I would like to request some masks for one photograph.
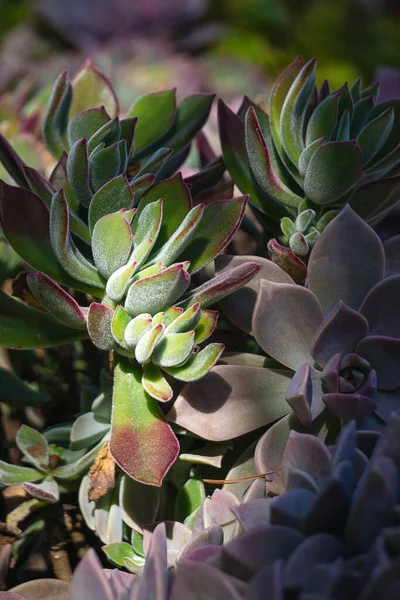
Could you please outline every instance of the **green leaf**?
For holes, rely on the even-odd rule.
[[[82,457],[73,463],[58,467],[52,472],[53,476],[57,479],[63,481],[72,481],[79,478],[88,471],[91,465],[104,444],[108,437],[107,433],[98,444]]]
[[[133,262],[123,266],[115,271],[110,277],[107,282],[106,289],[106,293],[111,300],[118,302],[122,300],[126,293],[127,289],[132,281],[133,274],[137,271],[138,267],[138,262]]]
[[[46,112],[43,121],[42,132],[43,138],[48,149],[56,159],[59,159],[63,151],[67,149],[67,129],[69,113],[72,97],[72,89],[67,70],[60,74],[55,84],[47,106]]]
[[[88,412],[82,415],[81,415],[75,420],[70,433],[70,446],[71,450],[76,450],[85,449],[97,443],[110,429],[110,421],[99,417],[92,412]]]
[[[70,113],[73,116],[85,110],[95,107],[103,107],[111,117],[117,116],[119,109],[119,105],[115,92],[107,78],[95,68],[91,60],[86,60],[72,80],[73,96]]]
[[[173,390],[163,375],[160,369],[156,365],[151,362],[144,365],[143,366],[142,384],[145,391],[153,398],[162,402],[168,402],[173,396]]]
[[[110,118],[103,106],[99,108],[90,108],[75,115],[70,121],[68,125],[68,138],[71,146],[76,142],[84,138],[89,139],[103,126],[110,121]]]
[[[100,218],[123,209],[130,210],[133,205],[133,194],[125,173],[120,175],[108,182],[94,194],[89,207],[89,227],[92,232],[95,225]]]
[[[224,344],[212,343],[207,346],[197,354],[190,358],[183,366],[163,368],[163,369],[177,380],[187,382],[196,381],[205,375],[218,361],[224,349]]]
[[[154,244],[156,242],[159,234],[163,219],[163,199],[160,199],[145,205],[141,211],[140,207],[137,214],[136,214],[132,229],[135,235],[134,240],[134,244],[135,248],[141,246],[143,242],[147,242],[150,238]]]
[[[144,391],[141,382],[141,370],[124,360],[120,360],[114,371],[114,385],[112,425],[110,443],[110,451],[115,461],[123,471],[133,479],[149,485],[161,486],[164,477],[171,466],[175,461],[179,453],[179,444],[172,430],[165,420],[157,402]]]
[[[206,497],[204,485],[201,479],[193,478],[187,481],[183,487],[178,493],[175,504],[175,520],[182,522],[198,508],[202,505]]]
[[[247,262],[224,272],[191,291],[190,296],[179,303],[183,308],[187,308],[197,302],[199,302],[201,307],[205,308],[217,302],[228,294],[232,293],[244,285],[254,277],[259,272],[261,267],[257,263]]]
[[[160,148],[153,153],[150,157],[142,161],[142,164],[139,170],[136,174],[134,180],[143,178],[141,177],[152,175],[154,180],[164,166],[167,163],[173,152],[171,148]]]
[[[140,564],[144,564],[144,559],[136,554],[132,547],[126,542],[115,542],[106,545],[102,548],[108,559],[113,565],[118,567],[125,568],[124,557],[129,559],[136,564],[137,558],[141,558]]]
[[[136,316],[142,313],[149,313],[153,315],[160,311],[164,308],[172,305],[186,290],[190,283],[190,277],[183,265],[179,263],[155,275],[141,279],[133,283],[128,291],[125,303],[125,308],[132,316]]]
[[[10,405],[11,406],[20,406],[25,407],[30,406],[39,407],[51,400],[51,398],[45,393],[37,391],[29,386],[12,372],[2,368],[0,368],[0,401]]]
[[[114,313],[111,326],[112,334],[115,340],[122,348],[129,349],[129,347],[125,339],[125,332],[126,328],[131,321],[131,317],[129,314],[122,306],[118,305]]]
[[[156,254],[152,256],[151,261],[156,262],[160,261],[163,265],[168,266],[181,254],[188,245],[191,240],[195,237],[204,213],[204,204],[200,204],[191,209],[178,228],[168,241],[164,244]]]
[[[195,329],[195,344],[200,344],[210,337],[216,327],[219,314],[218,311],[210,310],[204,310],[204,308],[201,312],[201,316],[198,324]]]
[[[93,192],[96,192],[108,182],[116,177],[120,174],[120,169],[121,163],[119,146],[126,141],[123,141],[102,149],[90,158],[90,184]]]
[[[195,303],[184,312],[181,308],[181,313],[166,327],[165,334],[168,335],[175,333],[187,332],[195,329],[199,322],[201,317],[200,303]]]
[[[378,117],[371,121],[362,129],[357,138],[357,141],[361,149],[363,157],[364,165],[368,165],[382,147],[388,138],[392,130],[394,122],[394,108],[390,107]]]
[[[151,358],[153,363],[163,368],[176,366],[185,362],[192,352],[194,344],[194,331],[189,331],[184,333],[177,333],[164,336],[157,344],[154,350]]]
[[[23,172],[31,190],[34,193],[42,199],[45,203],[48,208],[50,207],[52,197],[55,191],[53,187],[49,183],[43,176],[40,172],[33,168],[24,166],[23,168]]]
[[[370,113],[374,106],[374,100],[371,98],[365,98],[357,102],[354,106],[353,113],[351,117],[350,134],[350,139],[354,139],[365,125],[370,118]]]
[[[301,202],[302,198],[290,190],[278,177],[273,168],[270,154],[263,135],[254,109],[250,107],[246,116],[246,146],[252,171],[257,181],[266,194],[278,202],[286,206],[295,207]],[[299,153],[298,160],[304,147],[304,143],[302,149]]]
[[[162,198],[163,202],[163,214],[161,229],[158,236],[155,251],[168,241],[181,224],[192,207],[190,192],[184,182],[181,174],[177,173],[174,177],[158,183],[151,187],[143,196],[138,208],[138,213],[132,228],[135,235],[139,217],[147,205]]]
[[[34,429],[25,425],[22,425],[17,432],[16,443],[19,449],[31,464],[36,468],[42,471],[48,471],[49,467],[49,450],[47,441],[41,434],[41,433]]]
[[[129,348],[135,348],[142,336],[150,330],[152,326],[152,320],[151,315],[145,313],[137,316],[130,321],[126,327],[124,335],[125,337],[125,341]]]
[[[138,98],[128,112],[127,117],[137,117],[137,123],[134,140],[135,144],[135,159],[146,152],[146,148],[152,145],[165,135],[171,127],[175,116],[176,108],[176,89],[168,90],[144,95]]]
[[[350,113],[347,108],[343,113],[338,125],[337,132],[335,137],[337,141],[350,141]]]
[[[326,138],[321,138],[316,140],[304,149],[299,158],[298,169],[302,177],[304,177],[309,163],[314,153],[322,144],[326,142]]]
[[[87,326],[90,337],[95,345],[102,350],[111,350],[115,348],[115,341],[112,332],[112,323],[114,311],[110,308],[105,306],[102,304],[94,302],[90,304],[87,317]]]
[[[104,291],[104,282],[97,270],[94,266],[85,259],[75,246],[70,235],[69,226],[69,208],[62,190],[59,190],[53,197],[50,213],[50,234],[52,247],[55,254],[63,267],[68,274],[72,276],[74,280],[73,287],[82,288],[77,282],[83,283],[91,290],[95,287],[94,294],[99,295],[97,288]]]
[[[99,129],[93,133],[88,142],[88,150],[89,156],[100,144],[104,144],[106,148],[107,147],[118,142],[121,137],[121,126],[118,117],[113,118],[115,119],[110,120],[106,123]]]
[[[297,165],[301,153],[304,149],[303,131],[305,124],[306,109],[315,85],[315,73],[316,59],[312,59],[303,67],[290,87],[285,99],[282,109],[280,119],[280,131],[283,147],[293,163]]]
[[[359,146],[355,141],[350,142],[332,142],[324,144],[317,149],[311,158],[305,175],[304,188],[306,196],[314,203],[320,205],[324,205],[329,204],[340,198],[354,186],[360,178],[362,171],[362,155]]]
[[[66,292],[46,275],[40,272],[38,273],[31,273],[27,275],[27,281],[29,288],[36,299],[51,315],[66,326],[76,329],[82,329],[86,330],[86,319],[85,314],[80,308],[77,302]]]
[[[107,279],[118,269],[126,264],[131,251],[133,238],[130,225],[125,214],[125,209],[122,209],[115,213],[104,216],[97,221],[93,230],[92,239],[92,249],[94,262],[99,272]]]
[[[37,481],[43,478],[44,474],[36,469],[9,464],[4,462],[0,460],[0,485],[5,486],[22,484],[21,483],[25,482],[32,482]]]
[[[340,97],[339,93],[331,95],[321,102],[313,112],[308,123],[307,128],[305,144],[308,146],[313,142],[321,138],[325,138],[330,139],[336,125],[338,114],[338,105]]]
[[[9,296],[0,290],[0,324],[2,333],[0,342],[1,346],[14,349],[41,348],[62,345],[88,338],[86,332],[65,327],[56,321],[49,315],[43,312],[29,307]]]
[[[86,139],[81,139],[72,146],[68,155],[67,163],[66,167],[68,180],[74,195],[85,207],[88,207],[92,198],[92,193],[89,184],[89,166],[87,144]]]
[[[11,145],[1,133],[0,136],[0,161],[13,180],[22,188],[29,189],[29,185],[24,174],[24,170],[25,164]]]
[[[163,324],[159,323],[159,324],[152,326],[150,330],[145,333],[140,339],[136,346],[135,351],[135,357],[138,363],[143,364],[147,363],[151,358],[154,350],[157,344],[163,335],[165,328]]]
[[[169,135],[163,140],[164,144],[176,152],[186,147],[187,145],[202,128],[208,118],[215,95],[205,94],[195,94],[184,98],[177,108],[176,115],[174,121],[171,135]]]

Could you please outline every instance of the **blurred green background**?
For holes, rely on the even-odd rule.
[[[28,73],[43,82],[50,81],[61,65],[77,64],[82,55],[94,55],[110,69],[117,68],[126,73],[140,65],[137,86],[168,85],[180,76],[184,85],[190,85],[189,76],[195,86],[251,95],[263,90],[263,83],[269,83],[299,53],[307,59],[317,55],[319,61],[318,76],[320,80],[328,78],[334,87],[361,75],[367,81],[372,79],[376,67],[383,65],[400,68],[400,2],[394,0],[0,0],[0,65],[0,88],[5,88]],[[176,55],[196,66],[180,69],[172,63]]]

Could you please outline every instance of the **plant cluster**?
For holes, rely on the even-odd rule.
[[[247,98],[236,115],[220,102],[221,159],[214,155],[202,131],[213,97],[196,94],[176,105],[174,90],[142,96],[123,117],[111,83],[88,61],[71,80],[65,71],[57,80],[41,123],[43,140],[56,163],[50,176],[26,164],[6,138],[0,137],[0,158],[13,182],[0,181],[0,219],[3,235],[26,269],[13,280],[12,294],[0,290],[1,345],[11,350],[50,352],[46,348],[71,348],[74,364],[80,364],[68,382],[75,414],[34,427],[26,412],[15,439],[23,465],[0,459],[0,486],[21,486],[25,498],[20,506],[8,514],[4,528],[15,539],[16,558],[66,496],[77,503],[86,525],[102,541],[105,557],[122,571],[103,571],[93,549],[77,568],[71,584],[59,589],[66,599],[131,600],[150,598],[262,598],[268,588],[271,597],[305,600],[314,596],[336,600],[387,598],[398,588],[399,423],[400,395],[400,236],[390,237],[383,243],[373,227],[399,199],[396,102],[375,106],[376,88],[364,89],[359,82],[331,93],[327,84],[316,94],[313,60],[305,65],[298,58],[280,77],[272,90],[269,116]],[[39,406],[50,400],[46,390],[31,389],[14,374],[0,374],[8,387],[9,404]],[[56,583],[49,579],[16,587],[6,599],[51,597]],[[243,224],[242,235],[254,234],[260,255],[242,255],[237,231]],[[179,171],[192,149],[200,169],[186,180]],[[246,196],[231,198],[226,169]],[[263,232],[254,226],[254,215],[261,221]],[[57,350],[47,358],[57,363]],[[279,241],[267,238],[280,231]]]

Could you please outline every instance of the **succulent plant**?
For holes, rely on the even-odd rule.
[[[210,97],[187,98],[175,111],[174,91],[138,100],[126,120],[117,118],[118,103],[108,81],[88,62],[78,73],[71,84],[65,72],[57,81],[44,119],[43,134],[48,147],[59,160],[48,183],[38,171],[25,166],[5,140],[1,141],[1,155],[4,164],[21,187],[0,183],[0,218],[4,234],[10,244],[35,272],[28,272],[21,282],[27,305],[1,292],[2,345],[11,348],[45,347],[90,338],[97,348],[115,354],[113,402],[109,447],[114,461],[135,480],[158,486],[178,455],[179,443],[157,403],[172,399],[171,377],[182,381],[197,380],[217,362],[223,348],[222,344],[211,344],[200,350],[199,346],[210,336],[216,325],[217,313],[206,308],[253,277],[259,268],[256,264],[248,264],[196,287],[191,287],[191,277],[214,258],[226,247],[240,223],[246,203],[246,196],[193,206],[191,195],[180,174],[154,183],[156,172],[159,177],[179,165],[188,145],[208,114]],[[63,286],[78,290],[83,307]],[[159,138],[168,143],[169,148],[159,148]],[[154,110],[158,119],[151,121]]]
[[[382,600],[392,600],[400,590],[399,563],[398,476],[400,465],[399,444],[400,414],[394,413],[382,433],[367,430],[357,431],[354,420],[344,427],[334,447],[329,449],[316,436],[292,432],[283,455],[280,476],[282,489],[280,495],[265,497],[265,482],[259,481],[251,484],[244,500],[229,507],[239,526],[234,537],[223,546],[219,525],[210,525],[195,535],[175,565],[170,567],[168,546],[174,543],[166,522],[158,524],[146,542],[146,559],[142,571],[132,575],[118,571],[103,570],[92,549],[78,567],[73,578],[70,591],[70,600],[77,600],[84,596],[100,600],[156,597],[161,600],[210,598],[237,599],[242,598],[260,600],[270,593],[277,598],[287,595],[300,600],[315,596],[329,600]],[[202,505],[205,515],[207,500]]]
[[[291,254],[273,247],[269,249],[272,257],[294,269],[298,258],[307,257],[316,240],[336,212],[347,203],[364,219],[371,224],[380,219],[400,198],[399,149],[400,100],[395,100],[376,103],[378,85],[363,87],[359,78],[349,87],[347,83],[332,92],[326,80],[318,91],[315,85],[315,58],[304,65],[302,58],[298,57],[286,68],[273,85],[269,100],[268,114],[246,98],[237,116],[220,100],[219,113],[220,135],[223,154],[227,168],[241,191],[250,194],[250,201],[267,230],[284,246],[290,246]],[[281,230],[276,226],[280,220]]]

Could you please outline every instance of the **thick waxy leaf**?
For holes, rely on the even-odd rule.
[[[120,148],[121,144],[127,144],[123,141],[102,149],[92,156],[90,162],[90,185],[93,192],[96,192],[108,182],[118,176],[123,169],[121,169],[121,165]]]
[[[45,272],[53,278],[67,285],[74,285],[74,280],[63,269],[55,256],[51,246],[49,228],[49,212],[43,201],[36,195],[26,190],[8,185],[1,181],[0,186],[0,216],[2,229],[9,243],[22,258],[35,269]]]
[[[173,125],[173,134],[165,139],[165,145],[177,152],[185,147],[201,129],[207,120],[215,95],[205,94],[196,94],[187,97],[182,100],[177,109]]]
[[[166,165],[173,152],[171,148],[161,148],[155,152],[151,155],[149,159],[145,161],[143,165],[137,173],[136,172],[135,178],[140,179],[148,175],[152,174],[154,180],[156,175],[160,179],[160,173],[165,165]]]
[[[165,335],[155,348],[152,357],[152,361],[157,365],[163,367],[171,367],[179,365],[186,361],[192,351],[194,343],[194,331],[190,331],[188,332]]]
[[[66,271],[75,279],[93,288],[104,289],[104,282],[94,266],[85,259],[75,246],[71,238],[69,228],[69,209],[62,189],[53,196],[50,214],[50,237],[53,250],[58,259]],[[78,287],[75,282],[73,287]],[[98,290],[94,295],[99,295]]]
[[[388,109],[375,119],[369,122],[361,131],[357,137],[357,141],[362,151],[364,165],[366,165],[375,157],[390,135],[394,122],[394,107],[387,108]]]
[[[400,194],[400,175],[387,177],[367,183],[357,188],[351,196],[349,200],[349,204],[358,215],[368,222],[373,222],[373,220],[383,214],[398,202]]]
[[[246,146],[250,162],[251,168],[257,181],[266,194],[277,199],[281,203],[290,207],[297,207],[302,198],[290,190],[284,183],[280,181],[274,170],[271,159],[270,154],[254,109],[250,107],[246,116]]]
[[[356,348],[356,352],[361,356],[368,360],[376,372],[377,375],[379,388],[385,390],[394,390],[398,388],[400,384],[400,374],[399,370],[400,360],[400,340],[395,338],[375,335],[377,336],[369,336],[361,340]]]
[[[196,381],[205,375],[218,361],[224,349],[224,344],[212,343],[207,346],[198,353],[187,360],[183,366],[173,367],[163,367],[164,370],[178,380],[187,382]]]
[[[132,316],[136,316],[142,313],[149,313],[153,315],[161,310],[166,306],[172,305],[185,291],[189,285],[190,281],[190,276],[180,263],[165,270],[158,274],[134,282],[128,291],[125,303],[125,308]]]
[[[153,244],[156,242],[159,234],[163,218],[163,200],[160,199],[145,206],[143,210],[136,215],[132,228],[135,233],[134,243],[135,249],[141,246],[145,242],[151,239]]]
[[[98,108],[90,108],[75,115],[70,121],[68,125],[68,138],[71,146],[79,140],[84,138],[87,139],[91,138],[95,132],[109,122],[110,118],[103,106]]]
[[[143,371],[142,384],[145,391],[153,398],[162,402],[168,402],[173,396],[173,390],[163,375],[160,369],[154,364],[151,362],[143,365]]]
[[[72,80],[73,96],[70,113],[71,116],[94,107],[103,107],[111,117],[115,117],[119,111],[118,100],[110,83],[106,77],[95,68],[91,60],[86,60],[80,69],[74,76]]]
[[[133,205],[133,194],[125,174],[123,174],[111,180],[96,192],[91,201],[89,208],[89,222],[90,230],[93,231],[95,224],[100,218],[123,209],[130,210]]]
[[[50,401],[50,396],[40,391],[37,391],[29,386],[12,372],[2,368],[0,368],[0,401],[8,404],[11,406],[20,406],[24,407],[29,406],[41,406],[45,403]]]
[[[34,600],[38,599],[43,600],[52,600],[56,598],[59,600],[69,600],[70,596],[69,595],[70,592],[69,585],[63,581],[52,579],[53,580],[45,579],[47,580],[41,579],[37,580],[32,580],[17,586],[13,588],[12,593],[7,592],[4,600],[25,600],[30,597]],[[10,597],[6,596],[10,593]]]
[[[287,95],[298,74],[299,74],[304,64],[302,57],[298,56],[279,76],[276,80],[272,88],[269,100],[269,109],[271,133],[275,144],[281,157],[284,153],[281,136],[280,123],[282,109]]]
[[[261,269],[247,284],[240,288],[237,292],[230,294],[222,300],[221,305],[225,313],[234,324],[241,329],[249,333],[251,332],[251,322],[260,282],[263,279],[271,281],[286,283],[292,283],[293,281],[289,275],[271,261],[263,258],[250,256],[232,256],[223,254],[217,257],[215,263],[216,273],[219,274],[226,272],[229,268],[242,264],[249,261],[256,262],[260,265]]]
[[[126,212],[124,208],[119,211],[103,217],[97,221],[94,227],[92,237],[92,248],[94,261],[99,271],[105,278],[109,278],[115,271],[125,265],[129,257],[131,250],[133,238],[129,222],[126,217]]]
[[[138,214],[132,228],[134,235],[136,232],[138,218],[146,206],[151,203],[163,198],[163,218],[160,232],[157,241],[156,250],[168,241],[181,224],[192,207],[191,199],[189,191],[183,180],[182,175],[179,173],[167,180],[158,183],[150,188],[143,196],[138,208]],[[153,237],[147,235],[145,237]]]
[[[338,110],[338,105],[340,94],[337,93],[329,96],[319,104],[312,114],[308,123],[305,143],[307,147],[313,142],[321,138],[325,138],[330,139],[336,125]]]
[[[304,190],[307,197],[313,202],[319,205],[330,204],[341,197],[356,184],[361,175],[362,169],[362,155],[357,142],[332,142],[321,145],[314,153],[311,158],[306,171],[304,181]]]
[[[91,136],[88,142],[88,152],[90,156],[99,145],[111,146],[120,140],[121,136],[121,126],[118,117],[114,118],[105,124]]]
[[[145,313],[139,315],[131,320],[127,326],[125,330],[125,340],[129,348],[133,348],[137,345],[139,341],[144,334],[151,329],[152,325],[152,319],[150,314]]]
[[[106,293],[109,298],[115,302],[119,302],[124,297],[128,287],[131,283],[131,279],[136,270],[138,266],[136,262],[132,262],[121,267],[114,272],[109,278],[106,285]]]
[[[94,595],[97,600],[114,600],[115,596],[110,583],[94,550],[90,549],[76,569],[71,584],[69,600],[81,600],[81,598],[89,598]]]
[[[202,310],[200,319],[198,324],[195,329],[195,336],[194,340],[195,344],[200,344],[211,336],[214,331],[216,327],[219,315],[218,311],[210,310]]]
[[[111,326],[112,334],[116,342],[121,346],[126,349],[130,348],[129,347],[125,339],[125,332],[128,325],[131,321],[131,317],[125,310],[122,306],[118,305],[114,312]]]
[[[92,412],[88,412],[80,416],[75,420],[70,433],[70,446],[72,450],[76,450],[85,449],[97,443],[107,432],[110,428],[109,420],[99,417]]]
[[[18,431],[16,438],[17,446],[33,466],[41,470],[47,471],[49,466],[49,451],[46,439],[36,430],[23,424]]]
[[[363,301],[360,308],[360,312],[368,321],[370,334],[400,338],[400,324],[398,319],[392,317],[398,314],[399,309],[400,287],[400,275],[395,275],[385,279],[372,288]]]
[[[315,152],[322,144],[326,142],[326,138],[319,138],[314,141],[308,146],[304,149],[299,158],[298,168],[300,175],[304,178],[311,158]],[[292,235],[296,232],[294,231],[290,234]],[[282,225],[282,220],[281,221],[281,227]]]
[[[165,328],[163,324],[159,323],[153,327],[141,337],[135,349],[135,357],[137,361],[141,364],[145,364],[149,361],[156,346],[163,334]]]
[[[75,462],[62,466],[56,468],[53,472],[54,477],[58,480],[67,481],[72,481],[83,476],[89,469],[89,468],[96,458],[103,446],[108,436],[106,435],[103,439],[86,454]]]
[[[23,172],[25,176],[30,188],[32,192],[39,196],[46,204],[50,208],[51,200],[55,190],[49,182],[42,176],[40,172],[33,168],[27,167],[23,167]]]
[[[186,308],[191,306],[196,303],[200,303],[201,308],[205,308],[217,302],[227,295],[234,292],[250,281],[260,270],[260,265],[253,262],[247,262],[244,264],[230,269],[191,291],[191,295],[179,304]]]
[[[303,133],[306,110],[307,105],[314,88],[316,59],[312,59],[303,67],[290,87],[285,99],[280,116],[280,131],[283,147],[293,163],[297,165],[300,155],[304,148]]]
[[[77,302],[66,292],[62,288],[43,273],[32,273],[27,275],[27,281],[30,289],[38,302],[54,317],[64,324],[75,329],[86,329],[86,319],[85,314],[80,308]]]
[[[5,347],[15,349],[41,348],[71,343],[75,341],[85,339],[87,336],[86,332],[74,330],[61,324],[56,321],[49,315],[43,312],[29,307],[0,291],[0,315],[1,337],[0,344]]]
[[[177,317],[167,326],[165,334],[179,333],[186,332],[195,329],[199,322],[201,315],[200,305],[199,306],[198,302],[185,311],[181,310]]]
[[[168,266],[173,263],[193,239],[196,240],[201,236],[201,222],[204,211],[204,204],[200,204],[191,209],[191,210],[182,222],[180,226],[166,243],[160,249],[158,253],[154,256],[152,256],[152,262],[156,261],[160,261],[163,265]],[[190,246],[185,252],[185,257],[190,251]],[[212,231],[211,233],[211,238],[213,238]]]
[[[168,90],[144,95],[138,98],[128,112],[128,117],[136,117],[138,120],[135,133],[135,160],[139,156],[143,154],[147,147],[151,146],[167,133],[173,122],[176,110],[176,89]]]
[[[195,600],[198,598],[217,598],[220,600],[239,600],[241,595],[233,583],[219,570],[212,565],[205,562],[187,560],[179,566],[176,577],[174,579],[171,594],[171,600],[178,600],[182,598],[186,600]]]
[[[149,396],[142,388],[140,370],[122,359],[115,368],[114,375],[113,407],[110,451],[115,461],[132,479],[150,485],[161,486],[163,478],[178,456],[179,450],[179,444],[169,425],[165,421],[156,401]]]
[[[89,163],[87,145],[86,139],[79,139],[71,148],[68,157],[66,167],[68,181],[74,195],[84,206],[88,207],[91,201],[92,195],[89,184]]]
[[[1,133],[0,135],[0,161],[9,174],[16,183],[23,188],[30,189],[24,173],[24,163],[15,151],[11,145]]]
[[[24,482],[32,482],[37,481],[43,478],[44,474],[41,472],[33,468],[23,467],[6,463],[0,460],[0,484],[6,486],[12,485],[16,485],[20,484]]]
[[[56,482],[52,479],[50,480],[46,480],[40,483],[32,483],[24,482],[22,485],[23,489],[30,495],[36,499],[45,501],[51,503],[57,503],[60,498],[60,493],[59,488]]]
[[[253,315],[252,327],[256,341],[269,355],[288,367],[295,370],[304,362],[314,363],[310,353],[310,345],[314,335],[323,318],[321,307],[316,297],[308,290],[302,287],[284,283],[276,283],[271,281],[261,280],[259,292]]]
[[[99,348],[103,350],[112,350],[115,346],[115,341],[112,332],[112,325],[114,310],[101,304],[93,302],[89,307],[87,318],[87,326],[89,334],[94,344]]]
[[[175,520],[182,522],[186,519],[185,518],[202,505],[206,497],[204,485],[201,479],[194,478],[188,480],[179,492],[176,499],[175,508]]]
[[[326,316],[340,299],[349,307],[357,310],[370,289],[384,277],[384,254],[382,244],[377,235],[347,204],[340,213],[326,228],[313,248],[308,265],[308,287],[317,297]],[[365,268],[366,261],[368,255],[368,269]],[[340,244],[336,243],[340,239]]]
[[[103,547],[103,551],[104,551],[109,561],[113,564],[118,567],[125,567],[124,558],[129,558],[134,564],[137,557],[136,553],[133,549],[128,543],[124,542],[116,542],[107,545]]]
[[[237,437],[282,417],[290,411],[289,407],[284,398],[285,391],[288,384],[288,378],[283,374],[268,369],[238,366],[228,366],[222,365],[216,367],[201,379],[184,387],[167,416],[168,420],[174,422],[201,437],[213,441],[222,441]]]
[[[68,118],[72,97],[72,88],[67,71],[63,71],[58,78],[54,86],[46,111],[43,122],[42,132],[43,138],[47,147],[56,159],[60,157],[62,153],[67,147],[67,132]]]

